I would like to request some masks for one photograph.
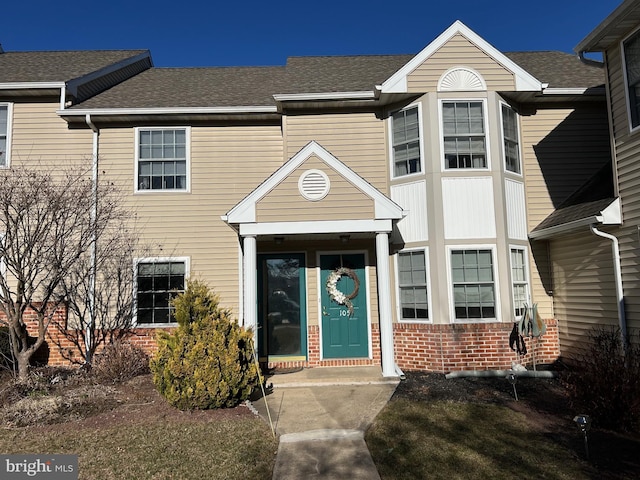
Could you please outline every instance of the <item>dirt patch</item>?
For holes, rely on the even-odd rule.
[[[568,396],[561,379],[519,378],[516,384],[518,401],[516,401],[512,385],[505,378],[497,377],[477,378],[473,377],[448,379],[442,374],[414,372],[408,372],[406,380],[400,383],[392,399],[408,399],[418,402],[464,402],[487,403],[501,405],[523,414],[535,429],[563,447],[571,450],[579,458],[585,458],[583,438],[573,420],[576,414],[589,412],[575,412],[570,408]],[[595,478],[608,479],[636,479],[640,474],[640,433],[631,435],[593,428],[589,433],[589,464]]]

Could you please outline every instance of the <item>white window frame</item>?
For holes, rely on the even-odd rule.
[[[620,42],[620,46],[622,65],[623,76],[625,88],[625,95],[627,111],[627,115],[629,130],[630,132],[634,132],[640,130],[640,106],[636,112],[638,125],[633,126],[632,104],[629,89],[627,66],[627,62],[625,50],[625,42],[634,37],[635,36],[640,36],[640,29],[637,29]]]
[[[138,273],[138,266],[142,263],[158,263],[169,262],[178,263],[182,262],[185,266],[185,290],[187,281],[190,276],[190,257],[182,256],[177,257],[147,257],[135,258],[133,263],[134,273],[134,280],[133,291],[134,299],[134,314],[132,324],[138,328],[155,328],[176,327],[178,322],[158,323],[138,323],[137,314]]]
[[[525,291],[526,301],[530,306],[531,302],[531,290],[529,264],[529,253],[527,247],[520,245],[509,245],[509,257],[510,273],[511,285],[512,307],[511,311],[516,322],[522,319],[522,315],[516,315],[515,311],[517,307],[515,297],[515,285],[525,285]],[[513,277],[513,269],[512,250],[520,250],[523,254],[523,264],[525,280],[516,282]]]
[[[137,194],[152,194],[183,193],[190,193],[191,185],[191,126],[164,126],[160,127],[150,126],[146,127],[135,127],[135,153],[134,176],[134,192]],[[139,162],[147,159],[140,159],[140,131],[164,131],[168,130],[185,130],[185,136],[186,185],[184,189],[138,189],[139,184],[138,180],[139,174]]]
[[[463,244],[461,245],[451,245],[447,246],[447,256],[446,260],[447,264],[447,276],[449,297],[450,309],[450,315],[451,323],[465,324],[470,323],[486,323],[501,322],[501,314],[500,289],[498,273],[498,264],[497,249],[495,244]],[[471,319],[457,319],[455,311],[455,303],[453,283],[451,255],[453,250],[490,250],[492,253],[492,258],[495,310],[495,317],[491,318]]]
[[[442,171],[447,173],[458,172],[475,172],[473,171],[486,172],[492,169],[490,146],[490,134],[488,121],[487,98],[470,97],[472,98],[463,97],[465,98],[443,98],[439,100],[438,107],[439,137],[441,164]],[[445,156],[444,143],[444,130],[443,103],[452,103],[470,102],[481,102],[483,110],[483,121],[485,144],[486,160],[487,166],[483,168],[447,168],[447,164]]]
[[[11,149],[12,127],[13,107],[13,103],[7,102],[0,102],[0,107],[7,107],[7,120],[6,143],[5,161],[4,165],[0,165],[0,169],[9,168],[11,164]]]
[[[404,249],[396,253],[394,256],[396,295],[396,315],[398,322],[405,323],[433,323],[433,317],[431,295],[431,281],[430,272],[429,251],[429,247],[417,247]],[[413,252],[423,252],[425,256],[426,282],[427,294],[427,299],[428,319],[404,319],[402,315],[402,309],[401,294],[399,274],[399,258],[401,253],[410,253]]]
[[[500,121],[500,127],[502,144],[502,160],[504,172],[511,175],[515,175],[519,177],[523,176],[522,139],[521,139],[520,116],[512,106],[505,102],[499,101]],[[515,114],[516,118],[517,149],[518,153],[518,162],[519,172],[515,172],[507,169],[507,152],[505,146],[505,137],[504,124],[503,107],[510,109]]]
[[[422,105],[421,101],[409,105],[401,109],[390,112],[388,118],[389,157],[390,159],[390,179],[399,179],[412,178],[420,175],[424,175],[425,171],[424,134],[423,124]],[[393,114],[403,111],[406,111],[417,107],[418,113],[419,142],[420,156],[420,169],[418,172],[410,173],[403,175],[395,175],[395,168],[394,144],[393,135]]]

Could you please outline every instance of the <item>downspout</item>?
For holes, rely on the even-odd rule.
[[[614,273],[616,288],[616,292],[618,312],[618,318],[621,338],[623,350],[626,351],[627,347],[627,333],[626,318],[624,302],[624,296],[621,271],[621,263],[618,238],[613,235],[600,231],[596,228],[594,224],[590,224],[590,228],[592,233],[597,236],[611,240],[612,244],[612,252],[614,267]]]
[[[90,114],[86,114],[85,118],[85,122],[93,132],[92,161],[92,207],[90,215],[90,219],[92,231],[91,235],[90,268],[91,268],[89,280],[89,313],[90,317],[89,322],[86,327],[85,342],[85,363],[90,364],[92,359],[90,352],[93,340],[93,335],[96,323],[96,309],[95,305],[96,289],[97,263],[97,233],[95,230],[95,224],[97,219],[98,201],[98,159],[99,137],[99,131],[95,124],[92,122]]]

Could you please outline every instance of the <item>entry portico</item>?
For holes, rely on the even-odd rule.
[[[365,356],[371,359],[381,354],[383,376],[396,376],[393,335],[393,313],[391,299],[389,237],[395,222],[404,216],[403,209],[317,143],[312,141],[308,144],[228,212],[223,218],[240,236],[243,268],[242,295],[244,326],[254,329],[257,341],[259,327],[266,332],[261,338],[282,342],[284,337],[273,336],[274,326],[267,323],[284,322],[290,330],[293,321],[281,312],[282,308],[277,311],[258,308],[264,302],[286,300],[296,313],[287,316],[300,315],[302,335],[307,336],[307,322],[317,325],[325,347],[331,342],[340,341],[335,325],[340,325],[347,335],[358,336],[352,333],[357,321],[364,322],[369,338]],[[263,281],[279,282],[262,271],[272,264],[258,261],[263,255],[270,254],[269,259],[281,258],[272,251],[281,251],[284,240],[298,253],[302,252],[299,262],[304,262],[304,257],[314,252],[316,256],[310,263],[315,263],[316,278],[295,276],[304,293],[299,297],[291,287],[293,275],[286,274],[287,282],[279,281],[281,286],[264,290],[269,297],[262,298],[258,287]],[[331,272],[336,272],[332,278],[343,294],[363,302],[349,309],[343,304],[334,319],[328,305],[336,303],[326,289]],[[379,352],[371,351],[372,320],[377,316],[379,331]],[[365,255],[369,248],[375,249],[375,290],[367,279],[372,261]],[[329,358],[328,349],[320,348],[320,359]],[[306,308],[306,301],[317,300],[317,308]],[[286,255],[286,265],[292,267],[293,254]],[[309,351],[300,351],[297,359],[309,357]],[[309,265],[296,263],[298,267],[310,272]],[[286,356],[277,356],[277,361],[286,362]],[[262,352],[268,357],[270,352],[265,348]],[[349,272],[341,277],[339,272]]]

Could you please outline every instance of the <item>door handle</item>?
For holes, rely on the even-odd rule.
[[[323,306],[322,309],[322,315],[325,316],[330,316],[330,314],[326,311],[326,307]]]

